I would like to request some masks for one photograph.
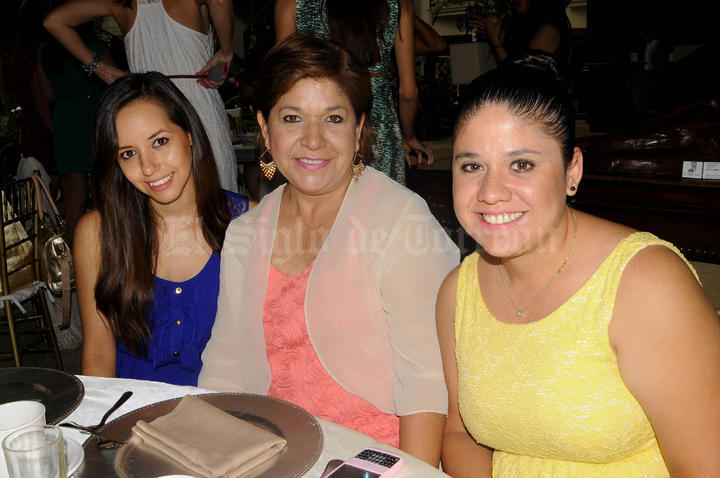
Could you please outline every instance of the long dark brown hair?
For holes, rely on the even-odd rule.
[[[328,29],[331,39],[341,45],[352,53],[358,58],[366,62],[368,66],[374,66],[380,59],[380,45],[378,45],[377,38],[383,38],[389,15],[389,8],[388,1],[398,1],[396,0],[324,0],[327,13]]]
[[[115,337],[124,343],[133,353],[144,354],[151,336],[147,318],[152,309],[154,297],[154,274],[158,252],[157,220],[147,198],[126,179],[119,166],[116,118],[119,111],[135,101],[148,101],[161,106],[171,121],[192,136],[192,179],[195,185],[198,217],[204,238],[213,250],[219,254],[231,215],[219,182],[218,173],[208,138],[198,114],[177,87],[161,73],[151,72],[142,74],[130,74],[114,82],[103,95],[97,110],[93,149],[94,198],[101,217],[101,264],[95,291],[96,308],[106,318]]]

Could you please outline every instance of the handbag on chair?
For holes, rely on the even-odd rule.
[[[9,278],[8,290],[4,290],[3,284],[0,281],[0,296],[10,295],[13,291],[32,285],[33,281],[32,260],[33,252],[32,243],[27,241],[28,235],[21,222],[14,221],[5,225],[2,232],[6,246],[8,247],[7,254],[7,264],[8,272],[12,272]],[[11,204],[7,202],[3,191],[1,200],[3,217],[13,217],[13,210]]]
[[[39,232],[39,254],[41,275],[53,295],[62,298],[63,309],[62,318],[58,318],[58,325],[62,330],[70,325],[71,311],[71,292],[75,287],[75,281],[71,250],[71,235],[46,185],[38,173],[34,172],[31,177],[35,185],[40,225]],[[55,215],[54,220],[44,206],[43,196],[44,193]]]

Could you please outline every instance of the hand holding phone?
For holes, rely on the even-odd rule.
[[[215,65],[208,70],[207,74],[187,74],[167,75],[167,78],[174,79],[185,79],[196,78],[200,80],[206,79],[218,83],[222,83],[228,75],[229,71],[229,62],[222,62]]]
[[[389,478],[393,476],[401,469],[404,464],[404,457],[386,451],[372,448],[366,448],[352,458],[344,462],[327,476],[327,478]]]
[[[208,72],[207,76],[208,80],[219,83],[222,83],[228,75],[228,69],[229,65],[228,62],[220,62],[211,68]]]

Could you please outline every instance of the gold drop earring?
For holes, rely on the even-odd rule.
[[[358,152],[356,152],[355,157],[351,166],[352,174],[353,177],[356,182],[358,181],[365,166],[362,160],[362,155]],[[356,159],[358,160],[356,164]]]
[[[276,171],[277,167],[273,160],[266,162],[262,161],[263,156],[270,151],[267,147],[265,149],[258,159],[259,159],[259,164],[264,175],[268,180],[272,180],[273,177]]]

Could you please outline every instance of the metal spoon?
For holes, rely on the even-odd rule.
[[[113,449],[118,448],[124,445],[126,443],[120,441],[109,439],[104,439],[98,434],[93,435],[97,438],[96,448],[101,449]]]
[[[118,448],[124,445],[126,443],[117,440],[109,439],[103,439],[98,431],[82,430],[90,434],[96,439],[96,447],[100,449],[113,449]]]
[[[109,439],[103,439],[98,431],[93,431],[88,429],[84,429],[85,432],[91,434],[96,440],[96,447],[100,449],[113,449],[118,448],[124,445],[126,443],[117,440]],[[71,428],[75,428],[73,425]]]
[[[105,414],[97,425],[91,426],[86,426],[80,425],[72,421],[61,423],[59,426],[69,427],[81,430],[94,435],[97,435],[97,431],[103,427],[110,415],[126,402],[134,393],[131,391],[125,391],[122,395],[116,402]]]

